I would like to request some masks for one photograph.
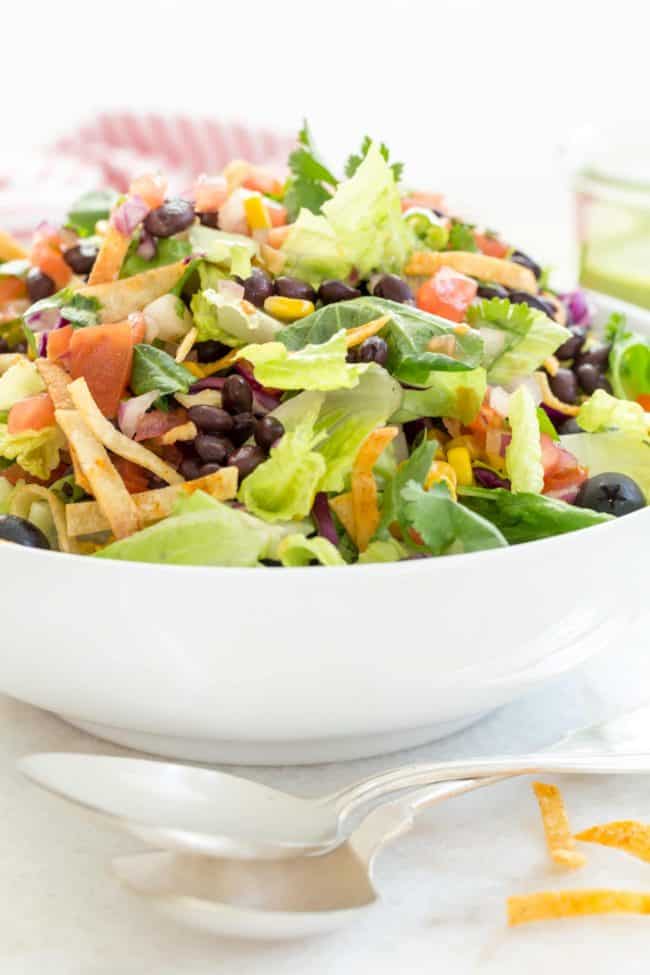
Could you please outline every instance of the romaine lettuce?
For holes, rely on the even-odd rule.
[[[324,216],[316,215],[304,207],[300,212],[296,221],[291,226],[287,237],[282,246],[282,251],[285,257],[285,273],[309,282],[316,288],[325,278],[346,279],[352,270],[352,264],[343,252],[333,228]]]
[[[226,298],[210,287],[195,293],[191,300],[191,308],[199,342],[211,340],[218,341],[231,347],[239,347],[247,343],[270,342],[282,328],[279,322],[259,309],[244,304],[241,300]]]
[[[625,474],[637,482],[650,504],[650,437],[639,438],[617,431],[611,432],[575,434],[561,436],[561,445],[568,450],[578,459],[579,463],[588,469],[590,476],[610,472]]]
[[[45,385],[34,363],[22,357],[0,377],[0,411],[10,410],[14,404],[26,398],[42,393],[45,389]]]
[[[422,417],[445,417],[456,418],[467,424],[475,418],[483,401],[487,388],[486,372],[481,368],[460,372],[431,372],[427,378],[426,389],[405,389],[401,407],[392,418],[392,422],[403,423]]]
[[[328,566],[345,565],[345,561],[332,543],[323,537],[315,536],[308,538],[300,534],[286,536],[281,542],[278,547],[279,558],[283,566],[288,567],[305,566],[315,561],[322,565]]]
[[[269,342],[265,344],[247,345],[238,354],[253,366],[255,379],[264,386],[286,390],[331,390],[348,389],[357,385],[360,377],[368,368],[367,364],[351,364],[347,362],[346,333],[342,330],[321,345],[308,345],[298,351],[290,353],[282,342]]]
[[[28,430],[15,434],[9,434],[7,425],[0,423],[0,457],[17,462],[21,468],[34,477],[44,480],[60,465],[60,450],[65,447],[65,439],[60,429],[56,426],[49,426],[37,431]]]
[[[622,400],[612,396],[600,388],[580,407],[576,420],[582,429],[590,433],[614,428],[629,436],[641,438],[647,437],[649,429],[649,422],[641,405],[627,400]]]
[[[530,392],[525,386],[521,386],[510,396],[508,417],[513,437],[506,449],[506,470],[511,481],[513,493],[525,492],[538,494],[542,492],[544,479],[539,421],[537,417],[537,408]]]
[[[650,395],[650,337],[630,331],[627,327],[624,315],[614,313],[605,327],[605,336],[611,344],[609,359],[609,374],[614,393],[618,398],[634,400],[640,395]]]

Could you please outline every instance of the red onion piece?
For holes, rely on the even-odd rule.
[[[141,197],[134,195],[127,198],[114,212],[111,218],[111,222],[115,229],[124,236],[130,237],[139,224],[142,222],[149,212],[149,207]]]
[[[225,279],[218,282],[217,288],[218,292],[224,299],[236,301],[242,299],[245,293],[244,287],[234,280]]]
[[[590,326],[593,316],[593,311],[584,292],[579,289],[574,290],[559,296],[567,310],[570,324],[581,326]]]
[[[329,506],[327,495],[325,492],[319,492],[315,497],[312,510],[312,516],[318,530],[318,534],[330,541],[333,545],[338,546],[339,540],[337,532]]]
[[[137,250],[137,254],[145,260],[152,260],[156,255],[157,247],[155,238],[151,235],[143,228]]]
[[[473,470],[474,476],[479,486],[489,489],[502,488],[508,490],[511,488],[511,482],[507,479],[501,477],[493,471],[488,469],[476,466]]]
[[[43,332],[38,335],[38,341],[37,345],[38,349],[38,355],[41,357],[46,357],[47,353],[48,339],[48,332]]]
[[[133,440],[139,423],[149,409],[160,395],[158,389],[121,402],[118,413],[118,425],[122,433]]]
[[[30,314],[29,308],[24,316],[25,325],[36,333],[42,333],[49,332],[66,324],[61,315],[59,309],[54,307],[38,310]]]
[[[189,393],[193,394],[207,389],[221,390],[225,382],[225,377],[210,376],[200,380],[190,386]]]
[[[156,410],[146,414],[141,417],[138,423],[134,439],[138,442],[161,436],[168,431],[186,422],[187,418],[187,413],[184,409],[180,408],[179,409],[166,413],[160,410]]]

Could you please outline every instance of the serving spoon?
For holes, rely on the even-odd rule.
[[[325,797],[302,798],[229,774],[203,768],[130,758],[59,753],[30,754],[18,762],[18,768],[38,785],[107,817],[130,833],[159,848],[216,857],[269,859],[321,855],[341,845],[370,811],[403,792],[446,781],[531,773],[578,773],[605,774],[650,772],[650,704],[624,715],[566,735],[553,748],[537,753],[404,766],[372,776]]]

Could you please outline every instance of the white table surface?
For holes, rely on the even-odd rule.
[[[17,757],[37,750],[120,751],[65,725],[55,717],[0,696],[0,972],[7,975],[253,975],[270,970],[288,975],[402,974],[438,971],[451,975],[475,971],[503,975],[590,971],[590,975],[647,972],[650,919],[625,917],[563,921],[508,930],[505,924],[505,898],[512,893],[567,886],[617,886],[650,891],[650,866],[611,850],[585,846],[590,862],[581,872],[569,874],[548,864],[537,807],[526,779],[517,780],[448,802],[423,814],[412,832],[382,854],[376,879],[383,898],[355,928],[315,940],[284,944],[247,943],[215,939],[179,927],[155,915],[147,904],[122,890],[109,871],[111,857],[140,848],[137,842],[23,780],[13,767]],[[650,657],[647,636],[638,631],[576,673],[534,692],[452,739],[396,756],[349,764],[296,769],[248,769],[245,774],[305,793],[323,791],[398,761],[468,755],[544,745],[565,729],[640,702],[650,691]],[[576,829],[614,818],[650,817],[650,782],[640,777],[568,778],[563,783],[572,824]]]

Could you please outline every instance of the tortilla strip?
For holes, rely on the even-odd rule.
[[[579,916],[620,913],[650,914],[650,893],[608,889],[583,889],[579,890],[545,891],[510,897],[507,902],[509,926],[513,926],[529,922]]]
[[[167,446],[179,442],[193,441],[197,436],[199,432],[197,427],[191,420],[186,423],[181,424],[168,430],[159,437],[155,438],[151,441],[154,445]]]
[[[121,280],[85,286],[79,289],[77,293],[87,297],[96,298],[100,304],[99,316],[101,323],[111,323],[125,320],[132,312],[140,311],[155,299],[171,291],[187,267],[184,260],[176,263],[152,269]]]
[[[183,477],[173,468],[151,451],[122,434],[105,418],[97,406],[84,378],[79,378],[70,384],[69,391],[75,406],[95,436],[103,446],[117,455],[151,472],[169,484],[183,483]]]
[[[41,357],[35,363],[37,369],[47,388],[49,394],[54,404],[55,409],[74,409],[74,405],[68,389],[72,381],[67,372],[60,366]]]
[[[557,786],[534,781],[533,789],[538,802],[542,818],[549,853],[554,862],[570,869],[575,869],[583,866],[586,862],[584,855],[575,849],[575,840],[570,829],[568,817],[560,791]]]
[[[76,546],[71,541],[67,531],[65,509],[64,503],[48,488],[34,484],[25,484],[19,486],[14,490],[10,507],[10,513],[23,517],[27,517],[33,500],[43,500],[47,502],[50,508],[57,534],[59,549],[67,553],[76,553]]]
[[[238,481],[238,470],[234,467],[225,467],[213,474],[182,484],[140,493],[131,496],[138,512],[139,519],[142,525],[152,524],[170,515],[178,498],[185,495],[190,495],[200,490],[221,501],[230,500],[236,497]],[[66,506],[67,529],[70,535],[74,537],[94,534],[106,530],[110,527],[97,502],[80,502]]]
[[[7,233],[0,230],[0,261],[4,262],[17,259],[24,259],[28,257],[28,252],[16,239]]]
[[[192,327],[185,336],[179,346],[176,353],[175,360],[178,364],[183,363],[191,351],[194,344],[198,336],[198,330],[196,327]]]
[[[26,357],[20,353],[5,353],[0,355],[0,376],[9,370],[13,366],[17,364],[20,360]]]
[[[329,505],[336,515],[347,533],[354,542],[356,539],[356,531],[353,504],[352,492],[347,492],[329,500]]]
[[[110,223],[103,238],[97,257],[89,274],[88,283],[92,286],[118,280],[120,270],[127,253],[131,240],[130,236],[126,236]]]
[[[140,527],[137,509],[121,478],[111,462],[103,445],[97,440],[79,412],[75,410],[56,410],[55,415],[58,424],[63,431],[78,460],[82,471],[115,538],[120,539],[135,533]]]
[[[346,329],[346,347],[349,349],[361,344],[368,338],[377,334],[390,320],[390,316],[385,315],[363,325]]]
[[[584,842],[595,843],[620,850],[646,862],[650,862],[650,825],[632,820],[610,822],[606,824],[594,826],[575,835],[575,839]]]
[[[450,267],[459,272],[481,280],[495,282],[513,289],[536,293],[538,289],[536,278],[531,270],[514,262],[471,252],[457,251],[436,252],[416,251],[411,256],[405,270],[406,275],[421,276],[430,276],[444,266]]]

